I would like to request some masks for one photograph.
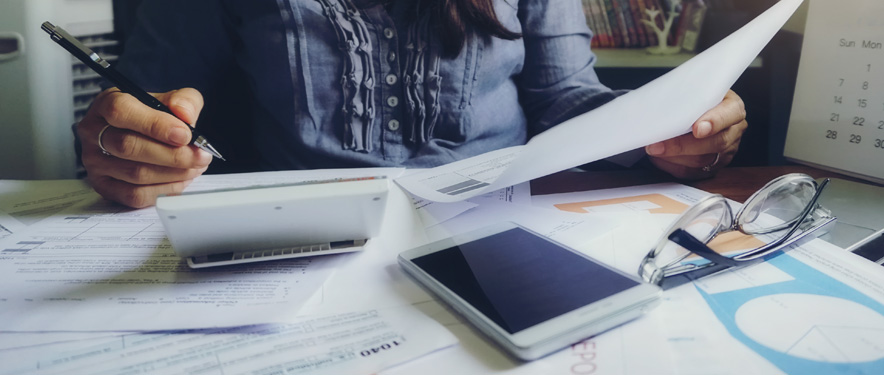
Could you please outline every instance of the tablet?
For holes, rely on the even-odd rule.
[[[502,223],[403,252],[399,257],[399,263],[407,273],[465,317],[472,325],[511,355],[524,361],[538,358],[638,317],[658,304],[662,292],[658,286],[644,283],[637,278],[606,266],[580,253],[513,223]]]

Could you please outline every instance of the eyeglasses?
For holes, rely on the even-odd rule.
[[[680,216],[664,233],[656,247],[650,251],[641,264],[638,274],[646,281],[668,289],[726,269],[746,266],[762,262],[827,232],[829,227],[836,219],[830,212],[816,203],[829,180],[825,179],[819,184],[810,176],[803,174],[788,174],[772,180],[750,197],[735,216],[725,197],[716,194],[699,201]],[[734,254],[721,254],[708,246],[709,242],[722,234],[737,231],[763,242],[757,247]],[[703,259],[687,259],[692,254],[697,255]]]

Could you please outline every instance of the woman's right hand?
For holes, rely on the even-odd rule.
[[[211,155],[189,144],[192,132],[183,121],[194,125],[203,106],[202,96],[197,90],[188,88],[153,95],[171,109],[181,120],[169,114],[155,110],[143,104],[134,97],[112,88],[99,94],[83,119],[77,126],[77,131],[82,147],[82,162],[88,173],[88,179],[93,188],[105,198],[131,207],[140,208],[155,204],[157,195],[179,193],[195,178],[205,172],[212,160]]]

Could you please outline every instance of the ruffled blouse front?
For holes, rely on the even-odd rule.
[[[599,82],[593,70],[594,57],[589,48],[591,32],[587,29],[579,0],[495,0],[496,16],[507,29],[524,34],[521,39],[510,41],[493,38],[471,37],[456,57],[443,56],[438,26],[411,1],[397,1],[388,7],[351,0],[256,0],[244,1],[190,0],[186,1],[154,0],[144,3],[138,25],[121,58],[119,68],[153,91],[166,91],[183,87],[195,87],[206,95],[209,124],[202,117],[199,125],[207,130],[231,128],[243,136],[237,142],[250,142],[258,154],[256,170],[382,166],[430,167],[525,142],[532,135],[610,100],[615,95]],[[244,82],[238,95],[248,102],[236,107],[209,104],[225,102],[222,82]],[[228,123],[224,120],[245,117],[247,123]],[[238,110],[237,116],[224,114]]]

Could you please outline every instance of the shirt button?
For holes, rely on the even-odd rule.
[[[397,131],[400,127],[400,122],[397,120],[393,119],[388,122],[388,129],[392,131]]]
[[[396,53],[394,52],[390,52],[388,56],[388,60],[391,62],[396,60]]]
[[[384,31],[384,36],[388,39],[392,39],[395,35],[395,33],[393,29],[391,28],[385,28]]]
[[[396,84],[398,80],[397,76],[393,74],[390,74],[386,76],[386,83],[391,86]]]
[[[399,101],[398,97],[394,96],[391,96],[387,98],[387,102],[388,106],[392,107],[396,107],[398,105]]]

